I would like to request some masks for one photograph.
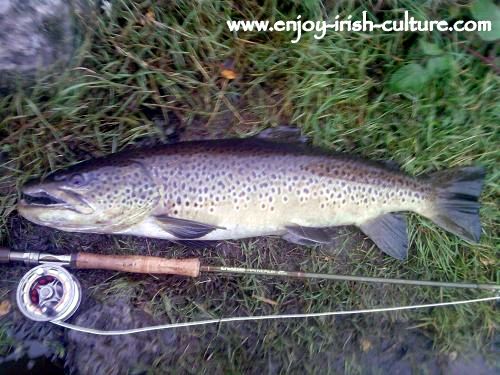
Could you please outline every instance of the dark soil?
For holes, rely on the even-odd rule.
[[[221,373],[239,370],[250,373],[319,372],[341,373],[346,372],[369,374],[384,373],[409,374],[417,372],[433,374],[451,373],[458,374],[495,374],[495,367],[476,351],[460,353],[436,353],[426,331],[413,327],[415,322],[370,315],[351,318],[308,319],[285,324],[278,322],[243,323],[175,330],[115,337],[103,337],[67,331],[53,325],[27,321],[17,310],[11,297],[13,310],[2,319],[14,344],[8,354],[0,359],[1,372],[6,374],[36,373],[47,371],[52,373],[101,374],[141,373],[152,368],[159,372],[180,373]],[[197,279],[127,275],[126,280],[133,285],[139,283],[140,294],[107,293],[104,285],[114,274],[103,271],[75,271],[85,293],[81,308],[70,321],[83,326],[110,329],[130,328],[175,321],[184,321],[182,314],[183,308],[198,304],[207,311],[215,311],[222,316],[230,316],[274,313],[273,307],[267,304],[250,312],[238,295],[238,277],[205,275]],[[10,217],[10,247],[15,250],[36,250],[62,254],[74,251],[89,251],[105,254],[116,253],[116,236],[65,233],[32,224],[16,216]],[[203,250],[182,248],[167,241],[121,237],[136,253],[177,257],[202,256],[204,263],[220,264],[222,258],[229,264],[244,264],[246,257],[241,245],[256,241],[220,243],[216,248]],[[280,267],[284,269],[295,269],[308,258],[308,252],[280,240],[263,238],[253,245],[259,252],[259,267]],[[27,269],[23,267],[2,265],[1,272],[0,290],[9,289],[12,297],[18,280]],[[160,291],[168,296],[173,308],[170,314],[153,317],[148,304]],[[246,356],[246,363],[254,363],[252,368],[230,368],[226,359],[228,355]],[[291,298],[280,312],[304,312],[303,301]],[[276,296],[281,282],[262,281],[268,295]],[[357,235],[348,229],[339,229],[339,239],[347,237],[356,243]],[[267,341],[281,334],[283,347],[268,347]],[[485,350],[493,355],[498,353],[498,343],[493,343]],[[300,291],[303,286],[301,281],[288,281],[288,285]],[[330,255],[342,258],[350,255],[330,251]],[[208,314],[196,313],[197,320],[209,318]],[[235,297],[227,299],[220,306],[221,294]],[[302,337],[313,337],[314,342],[303,341]],[[213,305],[207,304],[207,295],[213,300]],[[262,357],[262,347],[266,348],[266,355]],[[283,361],[283,355],[289,356],[287,361]],[[323,249],[324,254],[329,254],[329,249]]]

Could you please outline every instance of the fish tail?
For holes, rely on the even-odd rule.
[[[470,166],[468,167],[455,168],[443,171],[433,173],[429,178],[435,190],[435,195],[433,209],[430,214],[426,216],[436,224],[446,230],[458,236],[467,241],[475,243],[479,242],[481,227],[479,216],[479,210],[480,206],[478,199],[482,189],[485,175],[485,169],[481,167]]]

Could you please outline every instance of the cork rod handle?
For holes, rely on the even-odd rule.
[[[101,255],[97,254],[80,252],[75,255],[73,263],[75,268],[80,269],[102,269],[119,271],[137,273],[166,274],[179,275],[195,277],[199,276],[200,270],[200,262],[198,258],[182,259],[167,259],[159,257],[143,256],[133,256]]]

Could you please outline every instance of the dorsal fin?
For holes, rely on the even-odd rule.
[[[254,138],[259,139],[263,139],[271,141],[279,142],[296,143],[307,143],[309,140],[309,138],[301,134],[301,129],[297,127],[293,127],[289,125],[279,125],[279,126],[268,128],[255,135]]]

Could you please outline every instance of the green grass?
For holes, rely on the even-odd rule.
[[[347,251],[295,248],[274,240],[236,242],[238,256],[226,258],[219,252],[204,251],[204,261],[246,266],[294,269],[376,276],[498,283],[499,198],[500,94],[499,79],[492,69],[466,51],[466,46],[486,55],[495,50],[473,34],[350,33],[330,31],[320,42],[305,34],[298,44],[290,44],[291,34],[241,33],[237,38],[226,29],[224,21],[230,18],[294,19],[298,13],[314,19],[359,13],[366,8],[372,17],[399,18],[402,8],[430,19],[470,18],[468,6],[434,6],[431,2],[391,1],[384,13],[375,13],[369,2],[346,1],[337,6],[306,2],[247,1],[237,2],[183,1],[162,6],[118,1],[111,17],[102,16],[96,20],[70,70],[59,76],[46,76],[33,90],[20,91],[0,100],[0,149],[5,155],[0,176],[0,242],[12,242],[10,222],[20,186],[32,177],[38,177],[88,156],[104,155],[147,140],[166,141],[171,126],[180,121],[184,138],[249,135],[268,127],[286,123],[298,126],[318,145],[375,159],[394,159],[409,174],[419,174],[460,165],[482,164],[487,170],[481,213],[483,228],[481,243],[473,247],[417,216],[410,216],[411,249],[408,261],[401,263],[382,255],[371,243],[352,242],[353,233],[346,233],[338,245]],[[197,281],[109,274],[90,289],[93,297],[104,301],[111,296],[123,295],[161,320],[182,321],[207,317],[287,312],[294,309],[309,312],[429,302],[489,295],[467,291],[361,285],[349,283],[303,282],[255,277],[206,277]],[[322,351],[330,352],[343,343],[333,318],[301,321],[246,324],[234,332],[230,326],[219,327],[216,344],[194,354],[178,354],[180,366],[210,357],[206,367],[233,372],[272,360],[291,370],[322,370],[315,361]],[[391,322],[407,321],[425,330],[432,339],[438,352],[460,351],[472,346],[480,349],[494,334],[500,319],[492,303],[352,319],[349,328],[357,338],[380,320]],[[392,74],[407,63],[427,64],[430,58],[419,46],[420,39],[437,44],[449,61],[449,68],[416,93],[396,92],[390,83]],[[133,253],[142,241],[122,238],[110,242],[109,253]],[[220,76],[220,64],[232,58],[239,78],[229,82]],[[55,232],[51,241],[64,250],[73,248],[65,235]],[[177,247],[164,249],[153,241],[153,247],[164,255],[183,255],[186,251]],[[354,374],[361,371],[354,357],[345,363],[345,370]],[[251,342],[244,343],[245,331],[253,331]],[[190,331],[193,336],[204,337],[202,328]],[[154,15],[154,22],[145,18],[148,11]],[[27,234],[34,227],[24,223]],[[216,334],[207,327],[207,336]],[[161,125],[153,116],[163,118]]]

